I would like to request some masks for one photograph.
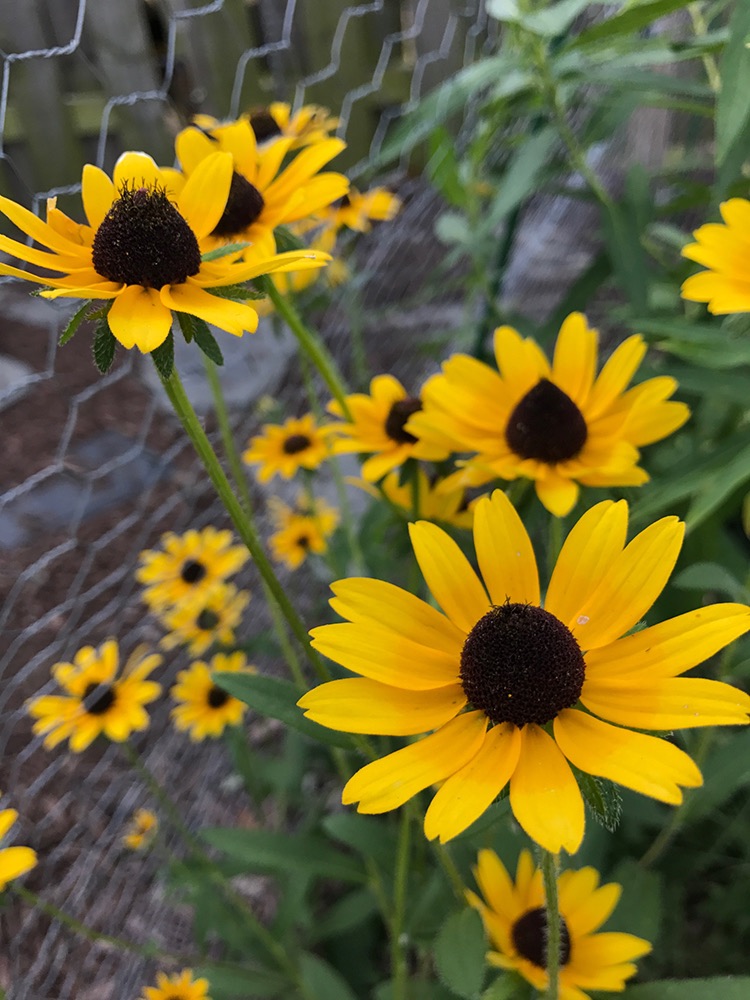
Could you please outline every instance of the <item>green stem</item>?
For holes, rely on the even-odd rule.
[[[547,562],[549,575],[551,576],[557,561],[563,543],[562,530],[562,521],[559,517],[552,515],[550,520],[548,540]]]
[[[458,869],[446,846],[435,839],[432,844],[435,855],[449,882],[456,897],[460,902],[465,903],[465,887],[464,882]]]
[[[474,357],[484,360],[487,356],[486,341],[496,321],[497,299],[500,293],[503,278],[514,242],[521,213],[521,205],[508,216],[502,238],[498,244],[486,292],[483,298],[482,314],[478,324],[472,353]]]
[[[559,908],[558,889],[557,881],[559,862],[558,856],[545,850],[541,850],[541,865],[545,895],[547,939],[546,944],[546,961],[548,976],[548,984],[545,996],[550,1000],[559,1000],[559,980],[562,936],[561,917]]]
[[[168,379],[162,379],[162,383],[173,407],[204,466],[239,535],[247,547],[269,591],[293,633],[303,648],[319,678],[323,680],[330,680],[330,673],[320,657],[312,647],[304,624],[290,602],[263,549],[255,529],[233,492],[229,482],[186,394],[176,368]]]
[[[346,419],[351,419],[346,398],[346,390],[336,364],[333,358],[314,332],[308,328],[292,305],[278,290],[271,279],[265,281],[265,289],[279,316],[283,318],[297,339],[299,345],[320,373],[332,395],[338,402]]]
[[[394,901],[390,932],[391,936],[391,958],[394,1000],[408,1000],[408,972],[404,933],[404,927],[411,846],[412,810],[407,806],[402,809],[396,857],[394,880]]]

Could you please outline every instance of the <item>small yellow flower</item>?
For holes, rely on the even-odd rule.
[[[18,817],[17,811],[13,809],[0,810],[0,893],[4,890],[9,882],[23,875],[35,867],[37,863],[37,856],[34,850],[26,846],[8,847],[2,847],[3,841]]]
[[[270,504],[277,531],[268,538],[272,556],[277,561],[282,562],[291,570],[298,568],[311,552],[322,556],[327,550],[327,540],[337,527],[339,520],[339,512],[318,497],[312,504],[300,497],[294,510],[275,497]]]
[[[471,528],[473,523],[473,510],[476,500],[467,503],[466,491],[461,487],[448,491],[441,490],[441,480],[432,482],[419,466],[416,471],[417,481],[416,509],[415,510],[414,483],[409,480],[400,485],[400,473],[396,471],[390,473],[375,487],[364,481],[348,480],[354,485],[376,498],[381,498],[380,491],[391,504],[407,519],[423,519],[436,523],[448,524],[461,528]]]
[[[161,972],[157,973],[157,987],[145,987],[139,1000],[212,1000],[208,993],[210,987],[208,979],[194,979],[192,970],[184,969],[181,973],[168,976]]]
[[[161,685],[147,678],[163,659],[158,654],[148,654],[138,647],[118,676],[119,651],[117,641],[110,638],[97,649],[87,646],[77,652],[72,663],[60,662],[52,666],[52,674],[65,695],[42,695],[28,702],[28,712],[37,719],[33,727],[34,733],[45,735],[44,745],[48,750],[68,738],[71,751],[82,752],[101,734],[116,742],[124,742],[132,732],[147,729],[149,718],[144,706],[157,698],[161,691]]]
[[[209,593],[217,583],[223,583],[243,566],[250,556],[245,547],[232,545],[234,535],[228,530],[220,530],[209,526],[200,530],[190,530],[181,535],[169,532],[161,536],[161,549],[143,550],[139,556],[140,565],[135,575],[137,580],[146,586],[142,596],[153,612],[160,612],[194,599],[199,601]]]
[[[325,226],[329,226],[336,230],[345,227],[360,232],[370,231],[372,221],[392,221],[398,213],[402,204],[400,199],[384,188],[378,187],[363,193],[352,187],[340,200],[318,215]]]
[[[246,591],[239,591],[231,584],[218,584],[199,601],[191,600],[163,613],[159,617],[169,633],[160,641],[163,648],[172,649],[180,645],[185,645],[192,656],[200,656],[214,644],[231,645],[235,638],[235,630],[241,620],[243,611],[249,602],[251,595]]]
[[[268,107],[255,109],[246,116],[249,120],[255,134],[258,144],[275,141],[280,138],[292,139],[291,149],[314,144],[329,138],[329,134],[339,125],[339,119],[332,116],[327,108],[315,105],[305,105],[292,115],[290,103],[272,102]]]
[[[156,814],[146,809],[140,808],[133,815],[126,831],[122,838],[123,845],[132,851],[145,851],[152,843],[156,836],[158,829],[158,819]]]
[[[719,205],[723,223],[711,223],[703,225],[693,233],[696,242],[688,245],[681,250],[684,256],[709,269],[687,278],[682,287],[682,295],[686,300],[707,303],[709,312],[716,314],[750,312],[750,202],[740,198],[733,198]]]
[[[209,664],[196,660],[189,669],[178,672],[177,681],[171,691],[172,697],[178,703],[171,713],[176,728],[182,731],[188,731],[191,740],[197,742],[209,737],[216,738],[222,734],[227,725],[234,726],[240,723],[247,707],[245,703],[233,697],[215,684],[212,676],[214,672],[257,673],[256,667],[247,664],[245,655],[240,651],[228,655],[216,654]]]
[[[598,991],[623,991],[626,981],[638,971],[633,961],[651,952],[650,942],[627,933],[594,933],[606,922],[619,901],[622,887],[615,882],[599,886],[599,873],[591,866],[576,871],[567,869],[557,878],[561,927],[560,1000],[590,1000],[580,987]],[[547,920],[541,869],[534,867],[530,851],[522,850],[518,860],[515,883],[493,850],[480,850],[474,874],[484,899],[470,891],[466,892],[467,900],[480,914],[493,949],[487,953],[487,961],[497,967],[518,972],[541,993],[548,989],[546,965]]]
[[[242,457],[246,463],[259,465],[258,479],[265,483],[278,474],[287,479],[292,478],[300,468],[315,470],[325,461],[330,451],[326,434],[318,427],[311,414],[298,418],[289,418],[283,425],[263,424],[262,434],[253,437]]]

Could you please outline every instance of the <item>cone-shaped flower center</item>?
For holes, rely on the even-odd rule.
[[[112,685],[90,682],[86,687],[82,701],[85,709],[88,714],[95,715],[100,715],[105,713],[111,708],[115,701],[115,693]]]
[[[525,459],[534,459],[550,464],[567,461],[577,456],[585,444],[588,434],[586,422],[579,408],[567,394],[547,379],[542,379],[518,403],[511,414],[505,432],[506,441],[513,452]]]
[[[307,435],[301,434],[292,434],[283,441],[282,449],[285,453],[290,455],[299,453],[310,447],[311,443],[310,439]]]
[[[207,571],[205,567],[201,562],[194,560],[187,560],[182,567],[180,575],[183,581],[187,584],[195,584],[201,581],[206,575]]]
[[[306,551],[310,548],[311,541],[309,536],[307,534],[303,534],[297,538],[296,543],[299,547]]]
[[[547,929],[547,916],[546,911],[542,906],[527,912],[515,922],[512,928],[512,941],[519,954],[540,968],[546,969]],[[560,939],[560,964],[563,968],[569,962],[571,953],[570,936],[565,920],[561,916]]]
[[[211,708],[217,709],[223,706],[229,700],[229,695],[223,690],[213,685],[208,692],[207,701]]]
[[[394,403],[391,407],[385,423],[385,431],[388,437],[401,444],[406,443],[415,443],[418,439],[413,435],[405,430],[405,425],[410,417],[415,413],[422,410],[422,403],[420,399],[415,397],[408,397]]]
[[[263,197],[256,187],[240,174],[235,171],[232,176],[227,204],[221,218],[212,232],[213,236],[225,238],[236,236],[244,232],[262,213],[265,203]]]
[[[267,109],[260,109],[250,113],[250,123],[256,138],[257,142],[261,143],[273,137],[281,135],[282,131],[275,119]]]
[[[201,265],[201,254],[196,236],[163,189],[124,186],[100,225],[94,237],[92,248],[92,264],[97,273],[110,281],[160,290],[164,285],[178,285],[199,272]]]
[[[219,615],[215,612],[209,609],[203,609],[198,616],[196,623],[197,628],[206,631],[210,631],[216,628],[220,621]]]
[[[480,619],[468,634],[461,653],[460,679],[469,702],[482,711],[495,723],[510,722],[521,728],[528,723],[543,725],[557,716],[560,711],[577,703],[584,683],[585,665],[581,649],[569,629],[552,614],[536,606],[509,602],[492,609]]]

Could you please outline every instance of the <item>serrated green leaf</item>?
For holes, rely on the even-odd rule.
[[[314,835],[290,834],[267,830],[249,830],[233,828],[208,828],[201,831],[201,837],[208,843],[222,851],[248,871],[268,871],[286,874],[293,872],[309,876],[330,878],[350,882],[361,882],[366,880],[366,876],[359,862],[322,838]]]
[[[245,284],[235,284],[233,285],[221,286],[215,287],[210,289],[211,294],[220,297],[236,301],[257,300],[265,298],[265,294]]]
[[[296,703],[300,697],[300,692],[292,683],[276,678],[259,675],[217,672],[213,676],[216,683],[230,694],[249,705],[252,709],[262,715],[277,719],[306,736],[319,742],[352,750],[352,739],[343,733],[328,729],[306,718]]]
[[[212,362],[218,366],[222,366],[224,363],[223,355],[217,342],[205,321],[198,318],[193,318],[193,331],[195,342],[201,350]]]
[[[435,940],[434,953],[436,967],[442,982],[458,996],[470,1000],[479,996],[486,976],[485,954],[487,945],[481,918],[475,910],[468,908],[451,915],[443,924]]]
[[[180,328],[186,343],[191,343],[194,338],[194,328],[195,318],[190,314],[182,312],[177,312],[176,314]]]
[[[248,242],[238,242],[229,244],[216,248],[201,255],[202,262],[209,262],[243,250],[252,244]]]
[[[75,334],[84,320],[89,318],[88,313],[91,302],[87,301],[74,313],[59,338],[58,342],[58,346],[64,346]]]
[[[293,986],[276,971],[261,969],[231,969],[213,964],[196,966],[193,970],[194,977],[208,979],[211,1000],[246,1000],[250,995],[254,998],[272,998],[284,993],[288,996]]]
[[[168,381],[172,374],[174,367],[174,340],[172,331],[170,330],[169,334],[162,344],[150,352],[152,359],[160,377],[164,381]]]
[[[610,781],[579,771],[576,775],[584,799],[591,809],[597,821],[610,833],[614,832],[619,825],[622,813],[622,799],[616,785]]]
[[[720,63],[721,86],[717,100],[716,117],[716,143],[715,156],[717,165],[723,163],[734,143],[745,130],[750,120],[750,49],[748,45],[750,38],[750,3],[740,2],[734,6],[729,25],[729,38]]]
[[[747,1000],[750,995],[750,977],[741,977],[723,976],[702,979],[682,980],[664,980],[630,986],[623,995],[624,1000],[717,1000]]]
[[[309,953],[301,953],[299,961],[299,969],[302,980],[307,989],[306,995],[312,997],[328,1000],[358,1000],[348,984],[336,969],[319,957]]]
[[[94,335],[92,347],[93,356],[96,367],[101,374],[106,374],[110,369],[114,360],[116,345],[116,341],[112,333],[106,320],[104,320],[97,325]]]

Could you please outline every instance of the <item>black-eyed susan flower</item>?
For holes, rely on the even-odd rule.
[[[405,429],[427,443],[472,455],[444,486],[481,486],[497,478],[507,480],[525,477],[533,480],[540,500],[556,516],[565,516],[577,502],[580,484],[600,487],[642,485],[649,477],[639,465],[639,448],[663,438],[681,426],[690,416],[686,404],[669,400],[678,384],[670,377],[656,377],[625,391],[647,350],[641,336],[632,336],[618,347],[596,377],[598,336],[581,313],[573,313],[564,321],[557,340],[552,366],[536,343],[507,326],[495,330],[494,349],[499,372],[468,355],[455,355],[443,364],[442,372],[428,380],[422,392],[423,409],[409,419]]]
[[[140,565],[135,574],[137,580],[144,585],[143,599],[153,611],[159,612],[193,600],[201,601],[216,584],[224,582],[241,568],[250,556],[244,546],[233,544],[234,538],[230,530],[220,530],[209,526],[200,530],[192,529],[181,535],[171,532],[161,535],[161,549],[143,550],[139,556]]]
[[[190,126],[178,134],[175,144],[182,175],[175,170],[169,173],[171,186],[179,192],[182,183],[188,184],[193,174],[219,151],[231,156],[230,186],[224,209],[207,235],[207,245],[215,247],[242,242],[253,245],[246,253],[272,255],[276,244],[272,231],[278,226],[293,223],[318,211],[345,194],[350,184],[343,174],[319,171],[346,147],[340,139],[325,139],[300,151],[286,167],[282,164],[293,143],[292,139],[281,139],[263,148],[259,148],[250,123],[246,118],[231,122],[202,127]]]
[[[25,846],[2,847],[3,842],[18,817],[17,811],[13,809],[0,810],[0,893],[4,890],[11,881],[23,875],[35,867],[37,863],[37,856],[34,850]]]
[[[237,336],[257,328],[257,312],[245,302],[211,294],[211,289],[239,284],[279,268],[320,266],[325,260],[309,250],[280,255],[248,250],[242,263],[236,253],[210,261],[202,260],[202,252],[209,249],[206,243],[225,211],[233,177],[232,156],[218,152],[204,158],[175,197],[167,175],[145,153],[129,152],[119,158],[112,178],[92,164],[83,167],[82,200],[88,224],[80,226],[56,208],[55,199],[48,200],[46,222],[7,198],[0,197],[0,212],[45,249],[41,250],[0,235],[0,249],[44,271],[58,272],[54,277],[34,273],[1,263],[0,274],[13,275],[48,287],[42,296],[111,301],[106,320],[113,335],[125,347],[151,352],[166,340],[176,313],[190,314]]]
[[[584,833],[584,801],[570,765],[673,805],[683,800],[681,788],[701,785],[701,774],[690,757],[671,742],[635,730],[670,730],[700,726],[747,724],[750,696],[720,681],[680,676],[750,629],[750,608],[735,603],[707,606],[628,636],[662,591],[680,551],[685,526],[674,517],[659,519],[626,544],[627,502],[600,502],[581,517],[563,544],[542,606],[535,555],[524,525],[504,493],[479,499],[474,512],[474,541],[483,583],[455,542],[437,526],[422,521],[410,526],[415,555],[432,596],[444,613],[395,585],[371,579],[348,579],[333,584],[332,608],[348,621],[312,630],[314,648],[361,677],[328,682],[304,695],[299,704],[317,723],[342,731],[399,736],[433,733],[364,767],[344,787],[343,800],[370,814],[395,809],[424,789],[442,782],[425,815],[425,835],[446,841],[463,831],[486,810],[508,783],[511,810],[527,834],[550,852],[577,851]]]
[[[324,462],[330,451],[326,433],[318,427],[312,415],[308,414],[300,418],[290,418],[280,425],[274,424],[263,424],[262,433],[250,439],[248,447],[241,456],[246,463],[259,465],[258,478],[261,482],[267,482],[278,474],[289,480],[301,469],[315,470]]]
[[[408,395],[401,383],[393,375],[385,374],[371,379],[369,395],[358,393],[347,396],[346,400],[352,420],[329,425],[327,430],[331,435],[332,450],[337,454],[367,453],[371,456],[364,461],[361,472],[366,481],[375,482],[410,458],[437,461],[443,459],[449,454],[450,448],[421,440],[404,428],[408,420],[422,409],[422,399]],[[344,418],[338,401],[332,401],[327,408],[335,417]]]
[[[153,843],[158,831],[158,818],[154,812],[140,807],[133,815],[122,838],[123,845],[130,850],[137,851],[145,851]]]
[[[311,502],[302,498],[298,500],[296,508],[292,508],[276,498],[270,503],[272,515],[277,529],[268,539],[272,555],[275,560],[283,563],[291,570],[298,568],[311,553],[322,555],[327,551],[329,538],[339,524],[339,512],[320,497]]]
[[[626,981],[638,971],[633,961],[649,953],[652,947],[648,941],[627,933],[615,932],[596,933],[614,911],[621,894],[621,885],[614,883],[599,885],[600,875],[592,866],[577,870],[566,870],[557,878],[559,907],[561,916],[561,946],[558,1000],[590,1000],[584,989],[622,992]],[[549,988],[546,963],[547,918],[541,869],[535,867],[528,849],[520,853],[514,882],[494,851],[480,850],[474,874],[483,898],[467,890],[467,900],[480,914],[492,946],[486,961],[497,967],[518,972],[540,992]]]
[[[739,198],[733,198],[719,205],[723,223],[709,223],[698,228],[693,234],[696,242],[688,245],[681,250],[684,256],[708,269],[688,278],[682,285],[682,297],[690,301],[707,303],[709,312],[716,314],[750,312],[750,216],[750,201]]]
[[[351,480],[349,481],[378,499],[382,494],[406,519],[423,519],[433,522],[447,524],[462,528],[471,528],[473,521],[473,508],[476,501],[467,502],[466,491],[461,487],[448,491],[440,491],[440,480],[432,481],[420,467],[416,469],[416,484],[411,479],[401,483],[399,472],[395,471],[384,477],[375,488],[365,481]],[[416,498],[414,494],[416,485]]]
[[[72,752],[83,752],[100,734],[115,742],[123,742],[134,732],[145,730],[150,722],[145,706],[160,695],[161,685],[147,678],[162,661],[161,656],[148,653],[140,646],[118,674],[119,654],[117,640],[109,639],[98,648],[87,646],[77,651],[72,662],[59,662],[52,667],[52,675],[64,694],[39,696],[28,702],[28,712],[37,720],[32,728],[37,735],[44,735],[44,747],[49,749],[67,739]]]
[[[168,633],[160,642],[164,649],[172,649],[180,645],[185,645],[191,655],[200,656],[215,643],[229,645],[234,642],[235,630],[241,621],[243,612],[250,600],[250,592],[240,591],[231,584],[217,584],[198,601],[190,600],[163,612],[159,616]]]
[[[339,119],[330,115],[329,109],[316,105],[305,105],[293,114],[290,104],[282,102],[273,102],[266,108],[253,109],[245,117],[249,119],[258,143],[273,142],[280,138],[292,139],[291,149],[313,144],[328,139],[330,134],[339,125]],[[202,124],[202,115],[195,119],[197,124]]]
[[[178,673],[177,682],[171,689],[171,695],[178,705],[170,712],[177,730],[187,731],[191,740],[197,742],[207,738],[218,738],[227,726],[239,725],[247,707],[245,703],[230,695],[214,683],[213,672],[257,673],[256,667],[247,664],[246,656],[240,651],[229,654],[216,654],[209,663],[197,660],[189,668]]]
[[[180,974],[167,975],[161,972],[157,973],[156,987],[145,987],[140,1000],[211,1000],[208,991],[210,987],[209,981],[204,978],[195,979],[191,969],[183,969]]]
[[[384,187],[377,187],[365,192],[360,192],[352,186],[348,193],[321,213],[319,217],[325,226],[330,226],[335,230],[346,228],[365,233],[371,229],[373,221],[392,221],[401,209],[401,200]]]

